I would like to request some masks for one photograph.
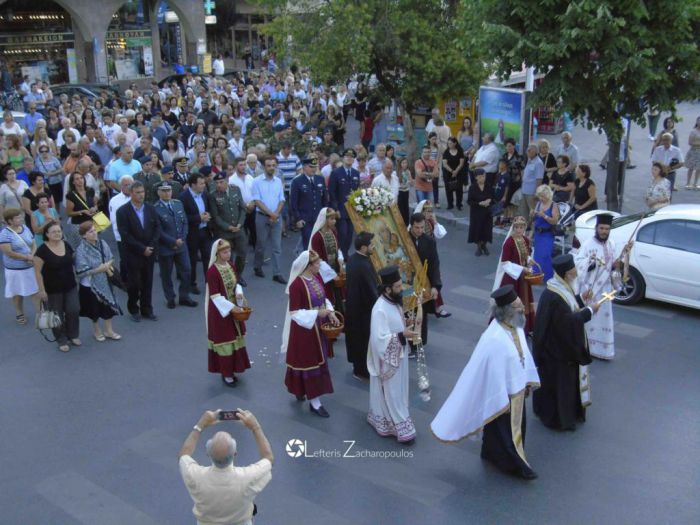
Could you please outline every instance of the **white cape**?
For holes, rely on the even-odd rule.
[[[520,345],[523,351],[524,366],[511,334],[494,319],[480,338],[474,351],[451,393],[431,424],[431,430],[438,439],[445,442],[456,442],[470,436],[478,437],[484,426],[510,409],[510,397],[522,392],[527,386],[539,387],[539,377],[522,328],[517,329]]]

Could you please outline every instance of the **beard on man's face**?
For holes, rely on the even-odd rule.
[[[524,327],[526,323],[526,319],[524,311],[517,311],[519,312],[515,312],[512,319],[512,323],[515,327],[522,328]]]
[[[401,304],[402,302],[402,292],[395,293],[395,292],[391,290],[387,290],[386,294],[389,299],[393,302],[397,304]]]

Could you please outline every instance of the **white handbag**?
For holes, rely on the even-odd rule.
[[[41,301],[40,310],[36,315],[35,324],[36,329],[40,331],[41,335],[49,342],[55,342],[55,339],[51,340],[47,336],[43,331],[58,328],[62,325],[62,318],[57,312],[47,309],[45,303]]]

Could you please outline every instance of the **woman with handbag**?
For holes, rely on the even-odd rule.
[[[9,208],[4,211],[3,216],[7,226],[0,231],[0,249],[3,255],[3,260],[5,283],[5,298],[12,298],[16,313],[16,322],[21,325],[27,324],[23,309],[23,303],[24,297],[32,297],[38,307],[37,295],[38,289],[37,283],[33,268],[33,253],[35,249],[34,239],[30,230],[24,223],[22,210],[18,208]]]
[[[69,244],[63,240],[63,231],[61,225],[58,221],[50,221],[45,226],[43,231],[45,242],[37,249],[34,259],[34,268],[39,291],[39,299],[47,304],[48,309],[56,313],[62,320],[62,324],[52,329],[59,351],[66,352],[70,351],[69,343],[75,346],[82,346],[79,336],[79,300],[73,265],[73,250]]]
[[[113,265],[113,256],[107,243],[99,238],[95,225],[91,222],[85,222],[80,225],[79,232],[82,240],[76,251],[76,259],[75,263],[77,276],[80,280],[79,292],[80,310],[80,317],[86,317],[92,320],[94,338],[99,342],[103,342],[107,339],[120,340],[122,336],[114,332],[112,324],[113,317],[122,313],[108,277],[114,272]],[[99,323],[100,318],[104,320],[104,330],[102,330]]]
[[[475,256],[489,255],[487,244],[492,242],[493,219],[489,208],[494,202],[493,188],[486,185],[486,174],[484,170],[480,168],[475,170],[475,183],[469,187],[467,201],[470,207],[470,218],[468,242],[477,244]]]
[[[560,216],[558,207],[553,203],[553,192],[549,186],[542,184],[536,189],[535,197],[539,200],[531,214],[533,219],[534,237],[534,259],[541,268],[544,274],[544,278],[545,282],[553,277],[552,254],[554,243],[554,227],[558,223]]]
[[[464,153],[456,138],[450,137],[447,141],[447,148],[444,152],[442,161],[443,177],[447,202],[447,209],[452,210],[456,204],[457,210],[462,210],[463,194],[463,188],[460,176],[465,164]]]
[[[68,227],[66,229],[66,239],[70,244],[72,248],[77,248],[81,241],[78,229],[82,223],[92,221],[93,216],[98,212],[94,189],[86,186],[84,176],[78,172],[74,172],[69,176],[68,185],[68,191],[65,199],[66,213],[70,219]]]

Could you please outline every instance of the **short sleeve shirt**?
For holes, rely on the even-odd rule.
[[[31,254],[31,249],[33,241],[33,235],[28,227],[24,226],[19,234],[6,227],[0,231],[0,245],[9,243],[11,251],[15,253],[27,255]],[[23,270],[32,267],[32,263],[28,261],[18,260],[10,257],[3,254],[3,261],[5,269]]]

